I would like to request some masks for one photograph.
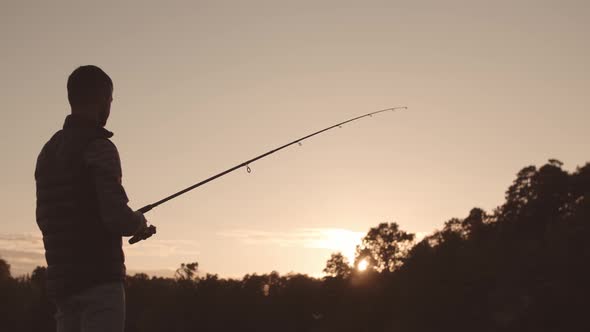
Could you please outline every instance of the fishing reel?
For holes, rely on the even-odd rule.
[[[152,225],[149,225],[143,232],[136,234],[129,239],[129,244],[133,244],[146,239],[150,237],[154,234],[156,234],[156,227]]]

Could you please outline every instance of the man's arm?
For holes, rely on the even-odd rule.
[[[122,173],[120,160],[118,152],[114,144],[105,139],[97,139],[90,143],[86,149],[84,155],[86,163],[89,168],[94,180],[99,206],[100,214],[104,223],[109,231],[124,236],[132,236],[146,225],[146,220],[142,213],[132,211],[127,204],[129,201],[121,182]]]

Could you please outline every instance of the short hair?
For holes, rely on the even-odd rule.
[[[67,82],[68,98],[69,102],[72,107],[77,106],[82,106],[104,101],[112,95],[113,89],[113,83],[111,79],[103,70],[96,66],[92,65],[84,65],[86,66],[81,66],[74,70],[70,75]]]

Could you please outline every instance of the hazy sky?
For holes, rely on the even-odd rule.
[[[104,69],[116,83],[109,124],[122,158],[125,187],[135,209],[293,139],[354,116],[388,107],[406,105],[410,110],[365,119],[283,151],[252,165],[252,174],[239,170],[158,208],[146,215],[159,228],[156,237],[126,249],[129,271],[173,270],[183,262],[198,261],[203,271],[234,277],[253,272],[290,271],[319,275],[331,252],[342,251],[351,255],[355,242],[371,227],[381,222],[398,222],[405,231],[430,233],[452,217],[464,217],[474,205],[490,211],[503,201],[504,192],[520,168],[555,158],[562,160],[569,171],[589,161],[590,1],[581,1],[168,1],[32,2],[3,0],[0,6],[1,138],[2,170],[0,174],[0,255],[12,264],[14,273],[28,272],[45,261],[34,214],[35,190],[33,175],[37,153],[49,137],[61,127],[68,112],[66,78],[78,65],[95,64]]]

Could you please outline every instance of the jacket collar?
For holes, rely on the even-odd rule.
[[[78,115],[71,114],[66,117],[64,122],[63,129],[67,130],[70,129],[75,129],[87,131],[94,131],[103,136],[107,138],[111,138],[114,134],[104,128],[97,125],[96,123]]]

